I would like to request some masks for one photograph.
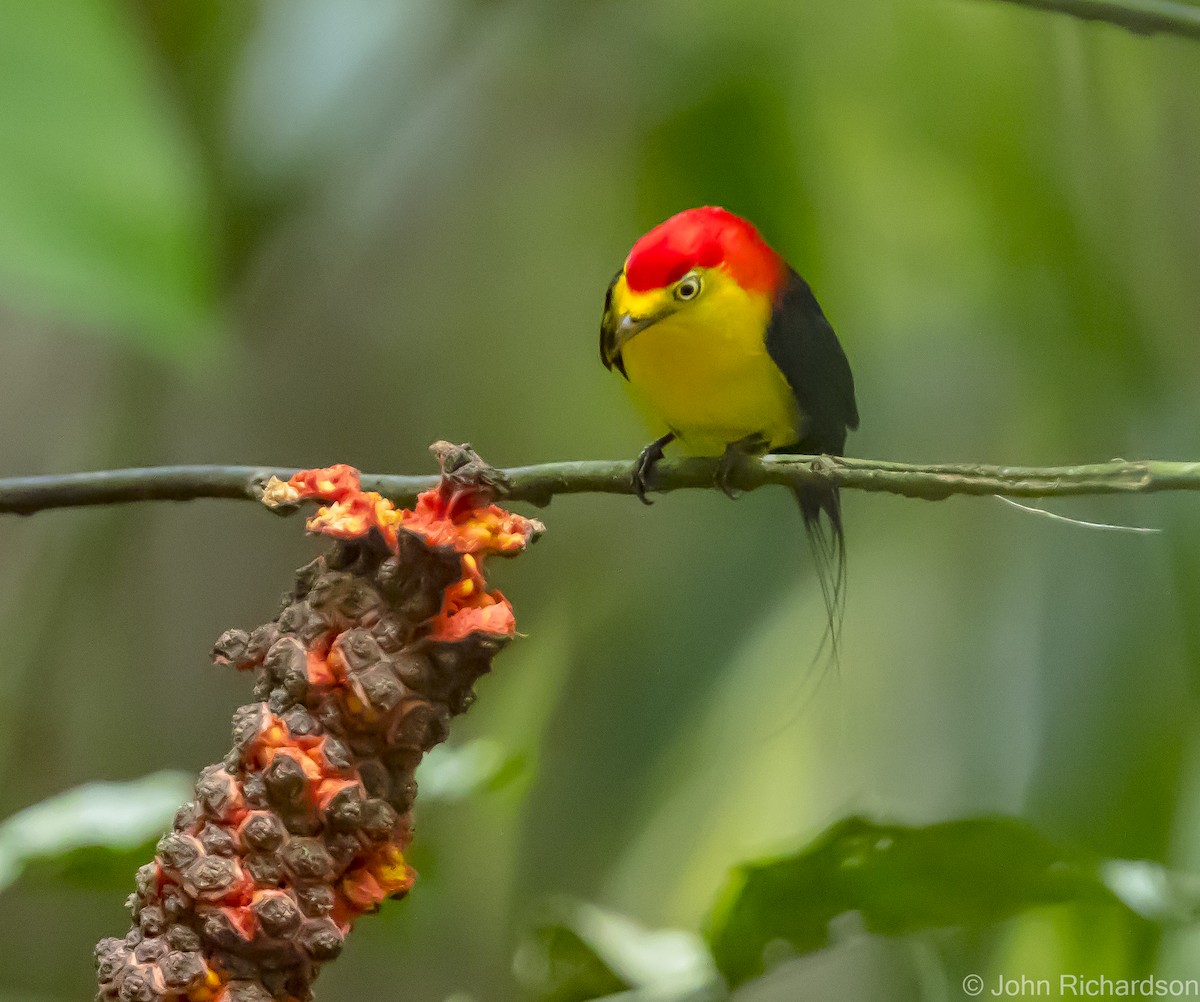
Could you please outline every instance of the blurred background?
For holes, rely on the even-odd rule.
[[[501,2],[473,0],[247,0],[181,3],[56,0],[7,6],[0,38],[0,456],[0,476],[169,463],[352,464],[374,472],[432,472],[431,440],[470,441],[495,465],[634,456],[648,437],[596,349],[603,289],[637,235],[680,208],[711,202],[749,216],[812,284],[854,364],[862,423],[849,452],[894,460],[1058,464],[1125,458],[1199,459],[1200,45],[980,0],[863,0],[859,3]],[[1070,851],[1200,873],[1200,512],[1189,495],[1054,502],[1061,514],[1161,528],[1152,538],[1059,525],[983,498],[927,503],[874,494],[844,498],[851,569],[840,668],[813,667],[824,612],[792,501],[785,492],[759,491],[732,504],[716,492],[678,492],[645,509],[631,498],[570,496],[541,513],[549,532],[530,554],[495,569],[526,635],[503,655],[450,742],[478,783],[429,782],[412,855],[422,879],[409,899],[362,923],[319,985],[321,998],[507,999],[538,992],[539,954],[524,941],[555,900],[588,901],[650,929],[700,930],[732,866],[800,847],[849,814],[913,826],[978,815],[1014,815]],[[247,680],[209,668],[206,653],[221,630],[269,620],[292,571],[320,546],[252,505],[214,501],[0,518],[0,819],[81,784],[197,770],[225,752],[231,711],[249,698]],[[786,962],[739,998],[960,999],[963,974],[1200,977],[1199,938],[1187,923],[1146,921],[1105,901],[1021,908],[999,921],[883,937],[844,916],[826,949]],[[166,812],[110,870],[34,845],[39,862],[0,892],[0,1001],[58,1002],[93,992],[92,943],[128,928],[122,900]]]

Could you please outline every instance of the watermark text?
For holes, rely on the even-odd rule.
[[[962,981],[963,994],[975,998],[1200,998],[1200,979],[1171,979],[1159,977],[1131,978],[1114,978],[1103,975],[1061,974],[1054,978],[1032,978],[1023,975],[1018,977],[994,975],[986,979],[982,975],[968,974]]]

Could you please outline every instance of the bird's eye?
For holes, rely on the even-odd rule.
[[[701,290],[701,278],[697,275],[691,274],[684,277],[676,286],[674,292],[675,298],[681,301],[688,301],[696,298],[699,294]]]

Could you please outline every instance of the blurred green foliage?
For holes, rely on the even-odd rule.
[[[191,796],[191,783],[184,773],[163,771],[128,783],[91,783],[31,806],[0,823],[0,891],[10,886],[30,864],[39,864],[57,875],[87,885],[118,889],[128,886],[129,866],[139,867],[164,830],[168,828],[179,805]]]
[[[573,1002],[612,997],[693,1000],[722,999],[771,967],[829,949],[841,918],[853,913],[857,930],[894,937],[951,930],[976,934],[1026,911],[1041,919],[1060,914],[1086,914],[1093,924],[1120,930],[1126,942],[1145,936],[1150,922],[1191,923],[1200,913],[1200,882],[1142,862],[1094,860],[1076,851],[1054,846],[1021,820],[996,816],[962,819],[921,827],[881,824],[859,817],[842,820],[799,851],[738,867],[718,898],[707,925],[711,953],[682,930],[645,930],[627,918],[589,905],[558,903],[559,920],[537,925],[518,953],[515,973],[541,1002]],[[1104,970],[1110,978],[1137,978],[1144,970],[1136,962],[1116,973],[1110,956]],[[1060,973],[1071,973],[1085,965],[1064,966]],[[926,987],[943,995],[951,986]]]
[[[154,56],[131,30],[125,11],[106,0],[15,5],[7,14],[0,43],[0,127],[0,219],[0,290],[13,306],[46,311],[101,331],[132,336],[145,348],[179,358],[193,353],[216,333],[214,229],[196,140],[174,115],[155,72]]]
[[[584,1002],[591,999],[615,997],[656,999],[660,1002],[695,1001],[724,998],[727,994],[710,954],[697,934],[675,929],[650,930],[624,915],[586,903],[557,900],[547,907],[547,915],[530,930],[518,948],[514,963],[514,974],[531,997],[543,1002]]]
[[[1196,459],[1197,318],[1200,314],[1200,48],[979,0],[864,0],[860,3],[405,0],[58,1],[11,6],[0,39],[0,467],[14,474],[161,462],[351,463],[370,470],[428,470],[427,442],[469,439],[495,464],[635,454],[645,438],[618,384],[597,364],[596,331],[603,288],[637,234],[685,205],[713,201],[751,216],[815,287],[854,364],[864,424],[852,452],[896,459],[1050,463],[1144,456]],[[984,499],[928,505],[881,497],[846,498],[851,581],[840,670],[817,680],[811,665],[823,611],[789,499],[758,492],[733,506],[720,496],[672,495],[647,511],[623,498],[556,500],[544,542],[515,565],[496,568],[526,635],[501,658],[453,740],[488,739],[483,782],[462,785],[451,757],[444,800],[420,806],[414,895],[364,924],[322,981],[322,997],[511,998],[534,989],[512,977],[512,957],[549,896],[597,901],[612,928],[699,930],[730,870],[810,841],[837,819],[862,814],[914,829],[984,815],[1020,817],[1035,841],[1097,859],[1147,860],[1148,874],[1200,872],[1200,771],[1196,691],[1200,651],[1200,540],[1194,498],[1081,499],[1055,506],[1065,514],[1163,527],[1152,540],[1053,525]],[[81,783],[197,769],[224,753],[230,711],[248,697],[240,680],[206,671],[204,654],[221,629],[260,622],[314,544],[247,505],[196,505],[59,513],[0,523],[7,587],[0,590],[0,819]],[[880,900],[806,892],[806,915],[860,909],[835,921],[828,946],[774,967],[736,998],[955,999],[963,975],[1053,977],[1064,971],[1198,977],[1200,932],[1093,899],[970,913],[985,923],[870,922]],[[120,892],[39,877],[0,892],[0,1002],[72,999],[91,991],[90,944],[125,927]],[[966,857],[953,895],[944,884],[921,908],[988,901],[998,874]],[[564,924],[619,985],[655,998],[603,936]],[[884,868],[880,891],[928,886]]]
[[[598,953],[574,930],[562,923],[535,927],[530,936],[532,942],[526,945],[524,954],[518,953],[516,960],[516,974],[526,984],[534,997],[545,1002],[584,1002],[629,991],[635,986],[620,977]]]
[[[1134,920],[1103,881],[1095,864],[1052,846],[1027,825],[1009,818],[961,819],[921,828],[877,824],[861,818],[845,819],[801,853],[739,867],[716,909],[710,934],[717,965],[733,986],[762,973],[764,951],[775,941],[782,941],[799,953],[811,953],[830,944],[830,923],[842,913],[856,912],[868,931],[894,936],[943,927],[986,927],[1036,905],[1072,902],[1109,905]]]

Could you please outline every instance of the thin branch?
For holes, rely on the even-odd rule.
[[[953,464],[917,465],[853,458],[774,456],[744,462],[730,479],[733,487],[748,491],[767,485],[835,484],[846,489],[887,493],[927,500],[940,500],[953,495],[1001,496],[1031,498],[1200,490],[1200,462],[1134,461],[1115,460],[1101,464],[1046,468]],[[0,478],[0,513],[31,514],[42,510],[156,500],[180,501],[207,498],[257,500],[268,477],[289,478],[296,468],[241,466],[168,466],[29,477]],[[503,470],[509,482],[507,499],[545,505],[556,495],[585,493],[632,494],[632,462],[602,460],[554,463]],[[659,491],[712,487],[717,461],[701,457],[663,461],[656,469]],[[401,504],[410,504],[419,492],[437,484],[438,476],[366,475],[361,479],[364,489],[375,490]]]
[[[1043,11],[1066,14],[1080,19],[1110,23],[1138,35],[1170,34],[1193,39],[1200,39],[1200,7],[1187,3],[1170,0],[1003,0],[1005,2]]]

